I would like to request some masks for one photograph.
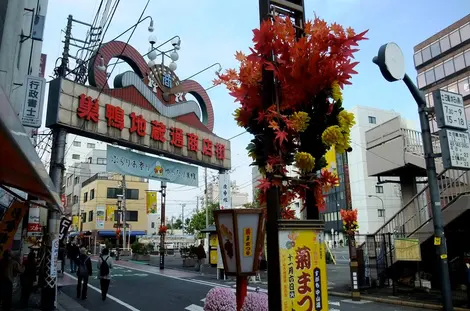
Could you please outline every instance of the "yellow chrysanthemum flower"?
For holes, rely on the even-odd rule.
[[[291,115],[290,120],[294,129],[299,132],[303,132],[308,128],[309,124],[310,118],[306,112],[301,111],[299,112],[294,112],[292,116]]]
[[[236,108],[233,114],[234,118],[237,122],[237,125],[241,127],[243,127],[243,124],[240,122],[238,120],[240,116],[241,112],[241,108],[237,108],[237,110]]]
[[[336,81],[334,81],[331,86],[332,90],[332,98],[336,101],[343,100],[342,96],[342,92],[338,82]]]
[[[323,143],[329,147],[336,144],[340,141],[344,139],[343,136],[342,132],[340,127],[336,125],[326,128],[322,135],[322,139]]]
[[[343,131],[347,131],[349,132],[351,128],[355,123],[355,119],[354,114],[346,111],[347,110],[342,110],[338,115],[337,119],[340,127]]]
[[[315,165],[315,159],[310,153],[304,152],[299,152],[295,154],[295,156],[296,166],[303,172],[307,173],[312,171],[314,169]]]

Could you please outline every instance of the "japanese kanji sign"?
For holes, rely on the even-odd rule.
[[[243,255],[244,257],[248,257],[252,256],[253,252],[253,241],[252,237],[253,233],[253,229],[250,227],[245,227],[247,228],[243,228]]]
[[[223,174],[219,174],[219,201],[220,209],[227,209],[232,208],[231,193],[230,173],[224,173]]]
[[[299,310],[314,311],[328,310],[327,278],[326,273],[326,262],[324,241],[322,239],[322,232],[316,231],[312,229],[292,230],[283,229],[279,231],[280,255],[282,310],[284,311]]]
[[[230,169],[231,162],[230,155],[230,142],[202,129],[189,126],[185,123],[164,116],[159,113],[105,94],[96,89],[63,79],[56,79],[50,83],[48,109],[46,127],[65,127],[68,132],[110,143],[119,142],[120,145],[145,152],[163,156],[185,162],[215,169]]]
[[[137,153],[123,149],[111,146],[108,146],[107,151],[107,171],[121,174],[153,179],[183,185],[197,187],[198,185],[198,167],[176,162],[166,160]]]
[[[59,240],[62,241],[64,240],[67,235],[69,229],[72,223],[72,220],[71,220],[66,217],[62,217],[60,222],[59,231]]]
[[[37,205],[33,203],[30,206],[28,216],[27,236],[41,236],[42,234],[41,226],[40,221],[40,206]],[[45,205],[45,202],[41,202],[41,204]]]
[[[29,127],[37,128],[41,127],[45,85],[46,80],[43,78],[28,75],[25,79],[24,90],[25,88],[25,95],[23,105],[20,114],[21,121],[23,125]]]

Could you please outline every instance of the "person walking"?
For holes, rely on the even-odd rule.
[[[78,266],[77,273],[77,279],[78,277],[77,286],[77,298],[81,298],[84,301],[87,297],[88,282],[89,278],[92,274],[92,266],[90,257],[86,254],[86,250],[84,247],[80,249],[80,254],[76,261],[76,265]]]
[[[37,267],[35,255],[34,251],[31,251],[28,256],[25,262],[23,263],[24,271],[20,278],[21,286],[21,303],[23,307],[28,307],[29,299],[33,290],[34,284],[36,281],[37,271]]]
[[[204,242],[202,241],[201,240],[200,244],[197,249],[197,257],[198,259],[196,267],[196,271],[202,271],[204,260],[206,257],[206,253],[204,247]]]
[[[10,311],[12,308],[13,284],[15,278],[17,274],[24,272],[24,268],[13,258],[10,249],[3,252],[3,257],[0,261],[0,296],[2,303],[2,311]]]
[[[67,253],[70,263],[70,269],[71,273],[75,273],[77,270],[77,264],[76,266],[77,259],[79,255],[79,249],[75,242],[72,242]]]
[[[101,289],[102,301],[106,300],[107,295],[109,288],[111,278],[111,274],[110,271],[113,267],[113,260],[109,254],[109,249],[105,248],[104,248],[98,260],[97,267],[99,271],[100,285]]]

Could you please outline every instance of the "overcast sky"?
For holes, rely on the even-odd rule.
[[[368,41],[362,41],[356,58],[361,63],[356,67],[359,74],[352,79],[353,85],[345,88],[344,101],[346,108],[357,105],[370,106],[400,112],[405,118],[417,120],[416,105],[405,87],[402,83],[387,83],[371,60],[382,43],[393,41],[400,45],[405,54],[408,74],[415,79],[416,75],[413,65],[413,46],[466,15],[470,10],[470,0],[452,0],[444,2],[440,0],[305,0],[307,19],[313,18],[314,14],[331,22],[336,22],[345,26],[351,26],[358,32],[369,28]],[[153,36],[157,35],[157,45],[176,35],[182,39],[177,75],[183,79],[218,61],[225,68],[235,67],[234,53],[238,50],[247,51],[252,39],[252,30],[259,25],[258,1],[252,0],[225,1],[221,0],[174,0],[170,1],[152,0],[144,15],[151,15],[155,21]],[[47,54],[46,79],[51,79],[55,61],[61,54],[63,34],[68,14],[72,14],[75,19],[91,23],[100,1],[96,0],[49,0],[43,49],[43,53]],[[232,115],[236,106],[226,90],[221,86],[208,90],[215,112],[215,133],[225,139],[245,131],[236,125]],[[202,195],[204,183],[203,176],[204,168],[199,168],[199,188],[170,185],[167,194],[167,215],[178,217],[181,213],[181,204],[186,203],[185,213],[187,217],[196,206],[196,197]],[[245,148],[251,138],[248,133],[231,140],[233,173],[231,178],[252,196],[250,159],[246,155]],[[137,22],[147,0],[121,0],[104,41],[109,41]],[[143,54],[149,50],[147,22],[139,25],[129,43]],[[215,70],[210,70],[193,78],[206,88],[211,86]],[[77,26],[73,30],[73,37],[82,39],[86,36],[85,28]],[[116,66],[113,76],[130,68],[123,66]],[[159,189],[159,183],[151,182],[151,189]],[[130,33],[119,39],[126,42]],[[209,176],[215,176],[217,172],[209,170]]]

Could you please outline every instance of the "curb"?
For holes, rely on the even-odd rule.
[[[424,303],[409,301],[398,300],[369,296],[365,295],[361,295],[361,299],[372,301],[380,303],[390,304],[411,307],[427,309],[432,310],[442,310],[442,305]],[[332,296],[347,298],[351,298],[351,294],[342,292],[329,291],[328,294]],[[466,308],[454,307],[454,311],[466,311],[470,310]]]

